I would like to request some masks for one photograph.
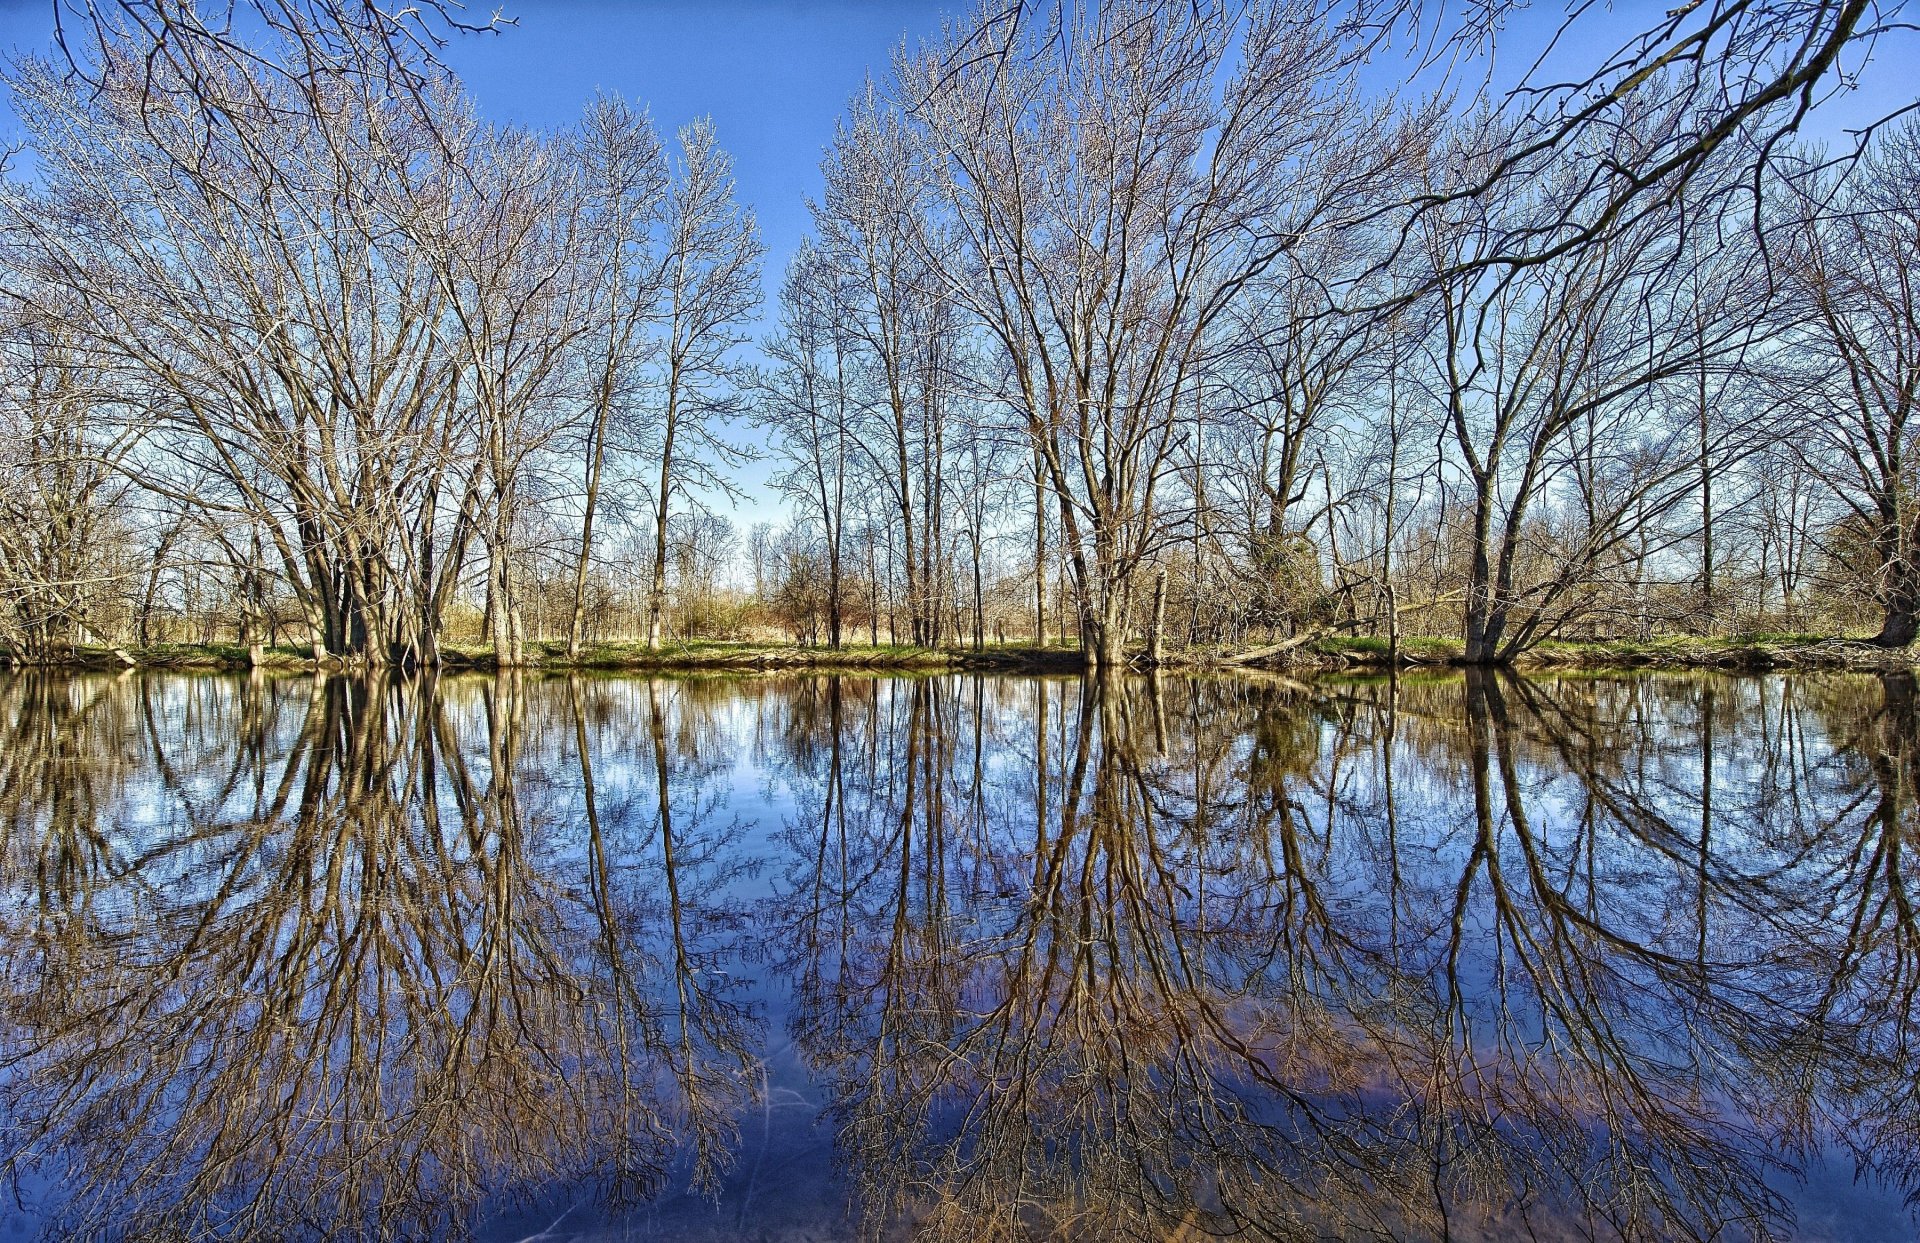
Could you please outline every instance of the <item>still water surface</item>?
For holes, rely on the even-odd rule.
[[[896,1239],[1077,1238],[1912,1239],[1920,1189],[1920,810],[1920,699],[1910,678],[1443,676],[1387,682],[989,677],[616,679],[448,678],[422,683],[131,675],[0,680],[0,1238]]]

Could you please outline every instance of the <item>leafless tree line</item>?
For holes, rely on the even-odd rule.
[[[1910,275],[1920,236],[1920,135],[1890,123],[1845,161],[1792,139],[1813,100],[1893,25],[1898,10],[1742,3],[1674,14],[1571,91],[1383,95],[1364,68],[1385,41],[1427,28],[1417,5],[1336,14],[1299,2],[982,7],[856,94],[826,155],[811,237],[791,261],[757,367],[742,362],[763,252],[710,125],[662,141],[645,114],[603,98],[564,134],[483,125],[432,52],[468,22],[456,12],[262,2],[219,24],[173,3],[80,7],[67,54],[11,73],[33,160],[4,196],[7,469],[18,478],[0,545],[0,641],[33,659],[86,643],[188,638],[302,642],[335,661],[432,665],[460,637],[517,664],[532,643],[735,633],[754,621],[812,643],[1076,642],[1102,666],[1176,647],[1281,647],[1323,633],[1458,635],[1470,661],[1503,662],[1550,637],[1859,629],[1904,646],[1920,624],[1920,527],[1906,427],[1920,383],[1920,317]],[[744,419],[765,431],[790,517],[741,538],[703,504],[733,488]],[[1468,22],[1437,44],[1462,50],[1489,33]]]

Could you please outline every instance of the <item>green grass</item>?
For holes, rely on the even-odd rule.
[[[585,646],[577,656],[569,656],[564,641],[545,641],[527,645],[527,664],[543,668],[596,670],[837,668],[938,669],[979,664],[1018,666],[1074,662],[1078,655],[1070,649],[992,645],[977,651],[965,643],[933,648],[904,644],[846,644],[840,648],[711,640],[673,641],[651,650],[638,642],[603,642]],[[492,665],[494,652],[490,646],[442,648],[452,664]]]
[[[244,645],[227,643],[205,644],[172,643],[129,648],[128,652],[142,665],[176,668],[206,667],[223,668],[248,666],[251,660],[249,648]],[[278,645],[262,649],[263,664],[295,664],[307,660],[311,650],[305,646]]]
[[[1809,645],[1833,641],[1846,636],[1825,635],[1807,632],[1772,632],[1760,631],[1743,633],[1729,638],[1723,641],[1738,644],[1793,645]]]
[[[1644,640],[1611,639],[1596,640],[1547,639],[1531,650],[1542,655],[1556,653],[1575,655],[1653,655],[1722,648],[1719,643],[1690,636],[1658,636]]]

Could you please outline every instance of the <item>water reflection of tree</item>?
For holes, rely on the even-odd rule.
[[[74,809],[8,825],[0,966],[6,1168],[34,1163],[66,1184],[57,1232],[121,1237],[430,1235],[460,1229],[484,1195],[584,1189],[618,1203],[656,1193],[685,1144],[694,1178],[711,1180],[728,1153],[734,1117],[751,1092],[752,1015],[714,965],[741,922],[725,886],[738,857],[703,775],[662,687],[620,707],[650,742],[614,776],[592,774],[607,729],[587,726],[593,689],[501,680],[417,683],[121,682],[78,700],[71,689],[6,689],[42,700],[12,715],[56,744],[40,758],[8,748],[4,781],[60,782],[35,766],[75,758]],[[94,746],[126,738],[143,725],[153,786],[107,799],[88,793]],[[57,839],[90,844],[61,874],[54,886],[39,863]],[[135,816],[144,804],[165,809],[141,823],[110,824],[110,808]],[[50,716],[48,701],[86,710]]]
[[[1913,798],[1920,725],[1910,676],[1800,681],[1642,680],[1568,686],[1488,679],[1478,695],[1501,724],[1501,788],[1539,790],[1545,770],[1567,772],[1579,782],[1579,825],[1588,858],[1626,859],[1643,871],[1634,903],[1624,875],[1604,878],[1614,902],[1568,919],[1589,936],[1625,944],[1633,953],[1617,956],[1658,979],[1658,994],[1634,1002],[1665,1017],[1687,1015],[1676,1029],[1699,1042],[1691,1056],[1720,1070],[1710,1085],[1767,1125],[1766,1140],[1791,1152],[1825,1136],[1853,1149],[1864,1168],[1920,1191],[1920,1169],[1914,1162],[1916,990],[1920,983],[1920,921],[1915,917],[1907,846],[1920,830]]]
[[[489,1189],[636,1199],[680,1175],[717,1179],[753,1089],[755,1017],[727,973],[748,940],[793,983],[792,1031],[826,1088],[842,1157],[870,1224],[915,1218],[929,1237],[1161,1237],[1236,1230],[1273,1237],[1706,1237],[1782,1230],[1788,1214],[1768,1175],[1835,1139],[1903,1189],[1918,1186],[1914,1038],[1920,943],[1912,896],[1920,708],[1909,680],[1608,678],[1539,682],[1481,675],[1305,686],[1280,680],[800,679],[760,682],[456,679],[412,684],[256,679],[0,680],[0,1160],[72,1181],[61,1230],[122,1236],[435,1234],[457,1227]],[[749,852],[723,806],[744,741],[767,781],[793,803],[770,904],[735,899]]]
[[[1849,1058],[1835,1059],[1824,1086],[1842,1109],[1838,1132],[1863,1164],[1907,1190],[1909,1204],[1920,1204],[1920,1034],[1914,1021],[1920,1011],[1920,865],[1913,853],[1920,848],[1920,694],[1910,673],[1881,678],[1881,698],[1854,727],[1847,751],[1863,758],[1872,781],[1861,783],[1872,797],[1858,800],[1859,813],[1828,873],[1832,878],[1823,897],[1827,927],[1845,932],[1826,971],[1827,984],[1807,1013],[1813,1035],[1843,1040]]]
[[[1527,684],[1478,673],[1464,681],[1327,692],[1245,682],[828,684],[787,740],[797,801],[778,938],[800,997],[794,1032],[829,1082],[845,1157],[872,1223],[916,1215],[929,1237],[1164,1236],[1182,1230],[1251,1230],[1268,1235],[1709,1237],[1783,1230],[1788,1213],[1769,1176],[1843,1125],[1887,1174],[1914,1179],[1892,1154],[1912,1152],[1913,915],[1888,866],[1913,822],[1907,758],[1920,743],[1920,721],[1895,721],[1897,686],[1872,739],[1832,735],[1789,683]],[[1878,1014],[1815,1001],[1839,990],[1882,998]],[[993,735],[999,760],[983,764],[968,739]]]
[[[115,800],[136,762],[125,739],[136,735],[134,708],[127,696],[110,693],[113,683],[104,679],[52,679],[30,676],[0,680],[0,852],[0,866],[10,875],[28,879],[49,900],[63,901],[107,865],[114,848],[99,810]]]

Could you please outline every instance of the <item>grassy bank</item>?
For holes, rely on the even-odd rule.
[[[995,646],[978,649],[960,646],[933,648],[904,645],[847,645],[837,649],[818,646],[695,641],[666,644],[653,651],[638,643],[606,643],[587,646],[576,656],[569,656],[564,643],[533,643],[525,649],[526,665],[543,670],[622,671],[674,670],[761,671],[790,669],[922,671],[980,668],[1077,670],[1083,662],[1077,649],[1055,647]],[[444,648],[443,658],[448,668],[493,668],[496,663],[492,647]]]
[[[849,645],[839,649],[790,645],[697,641],[667,644],[653,651],[637,643],[597,643],[570,657],[563,642],[529,643],[524,652],[523,668],[534,672],[761,671],[796,669],[936,672],[956,669],[1077,670],[1084,664],[1077,648],[1012,646],[928,648],[905,645]],[[241,671],[256,667],[250,648],[233,644],[170,644],[128,648],[78,647],[59,667],[105,670],[140,668],[163,670]],[[498,663],[491,645],[447,645],[441,650],[444,671],[493,670]],[[259,667],[270,670],[301,671],[316,667],[309,647],[279,646],[261,649]]]

